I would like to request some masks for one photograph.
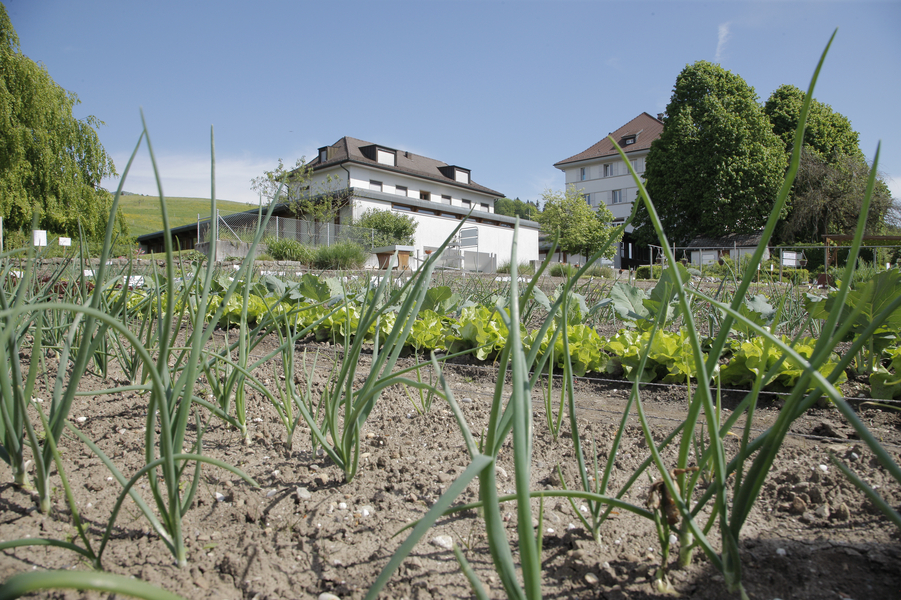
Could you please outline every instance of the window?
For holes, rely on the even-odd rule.
[[[586,168],[582,167],[584,168],[580,168],[580,179],[581,181],[585,181],[587,179],[587,175]]]
[[[613,190],[611,193],[612,204],[615,204],[622,203],[623,199],[622,198],[622,190]]]
[[[585,202],[590,206],[591,204],[591,200],[590,193],[584,193],[582,196]]]
[[[419,195],[420,200],[429,201],[430,201],[430,192],[421,190],[420,193],[420,197]]]
[[[395,191],[396,189],[396,194],[401,195],[406,197],[408,194],[408,188],[404,186],[396,186]]]
[[[382,190],[382,181],[370,180],[369,185],[369,189],[373,191],[376,191],[381,192]]]
[[[632,167],[635,172],[640,173],[644,171],[644,158],[639,158],[631,160]]]
[[[481,206],[481,210],[485,212],[490,212],[490,208],[489,204],[485,203],[482,203]]]
[[[452,203],[452,199],[451,196],[447,195],[442,195],[441,199],[441,203],[444,204],[450,205]]]
[[[637,138],[633,135],[634,136],[629,136],[624,138],[624,145],[630,145],[635,143],[636,139]]]
[[[461,169],[455,169],[455,181],[466,184],[470,184],[470,177],[469,172]]]
[[[393,204],[392,203],[392,208],[393,210],[404,211],[412,211],[411,207],[403,205]]]
[[[471,201],[466,199],[463,199],[462,202],[463,207],[469,209],[467,208],[471,208]]]
[[[395,166],[395,153],[391,151],[385,150],[381,148],[377,148],[377,163],[383,164],[391,166]]]
[[[328,152],[327,148],[324,148],[319,150],[319,159],[321,163],[323,163],[327,161],[328,157]]]
[[[614,175],[614,164],[604,164],[603,167],[603,175],[604,177],[608,177]]]

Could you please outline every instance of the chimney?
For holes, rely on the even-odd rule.
[[[657,115],[657,119],[661,121],[662,121],[665,115],[665,113],[658,113]]]

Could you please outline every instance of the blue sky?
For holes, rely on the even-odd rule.
[[[484,0],[261,2],[6,0],[5,5],[27,56],[44,64],[55,81],[81,98],[76,116],[94,115],[105,122],[99,137],[121,173],[141,131],[140,108],[145,113],[166,196],[210,197],[210,126],[216,128],[217,198],[255,202],[249,180],[283,159],[289,164],[347,135],[470,168],[474,181],[513,197],[535,201],[546,188],[562,189],[564,176],[552,164],[582,151],[642,112],[663,113],[679,71],[697,60],[715,61],[753,85],[762,103],[781,83],[806,89],[820,54],[836,26],[839,30],[814,95],[850,119],[869,158],[882,140],[880,165],[896,198],[901,198],[901,1],[707,2]],[[156,192],[145,148],[125,183],[125,190],[148,194]],[[113,190],[119,181],[105,182]]]

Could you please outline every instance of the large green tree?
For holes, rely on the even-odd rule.
[[[733,233],[749,233],[758,230],[764,225],[773,205],[786,165],[784,146],[774,133],[753,89],[740,77],[715,64],[700,61],[686,67],[678,76],[667,108],[661,135],[651,146],[647,159],[645,175],[648,192],[662,221],[664,230],[670,241],[683,246],[698,236],[717,237]],[[657,239],[645,208],[641,203],[636,215],[634,236],[641,242],[654,244]]]
[[[595,210],[588,204],[580,191],[571,185],[563,192],[548,190],[543,193],[543,210],[537,217],[543,231],[552,237],[558,236],[558,250],[568,254],[580,254],[587,257],[598,251],[610,240],[610,245],[604,255],[607,258],[614,258],[617,244],[621,239],[621,234],[619,238],[613,239],[616,228],[611,225],[615,217],[606,206],[602,205]]]
[[[116,175],[114,164],[101,145],[95,129],[103,123],[92,116],[80,120],[73,116],[73,107],[79,103],[77,96],[55,83],[45,68],[20,52],[18,38],[4,6],[0,4],[0,210],[6,230],[24,230],[31,226],[34,211],[38,211],[40,227],[55,233],[77,236],[80,222],[88,238],[98,238],[105,229],[113,197],[99,185],[103,178]],[[124,219],[119,218],[119,227],[125,229]]]
[[[820,157],[839,156],[844,155],[864,160],[864,156],[859,147],[859,135],[845,116],[832,110],[831,106],[812,99],[805,127],[804,144],[808,151]],[[764,111],[771,124],[774,133],[783,140],[786,154],[792,153],[795,133],[800,119],[801,111],[806,94],[796,86],[786,84],[781,86],[771,94],[764,106]]]
[[[859,145],[859,135],[853,128],[849,119],[827,105],[812,98],[806,125],[801,160],[789,204],[789,212],[779,228],[780,241],[787,243],[796,242],[822,243],[824,234],[846,234],[854,231],[870,171]],[[784,141],[786,155],[790,155],[793,149],[794,137],[805,96],[803,91],[792,85],[781,85],[767,100],[764,110],[772,125],[774,132]],[[867,234],[879,234],[885,231],[885,217],[891,203],[891,194],[886,184],[879,177],[867,221]]]

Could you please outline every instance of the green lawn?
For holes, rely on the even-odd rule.
[[[120,199],[120,208],[129,227],[129,234],[136,237],[142,235],[162,230],[163,226],[159,198],[155,196],[129,195],[123,195]],[[210,214],[210,200],[201,198],[173,197],[166,197],[168,217],[172,228],[197,222],[198,213],[203,218],[208,218]],[[253,209],[254,205],[221,200],[217,200],[217,207],[220,211],[228,213],[238,212]]]

